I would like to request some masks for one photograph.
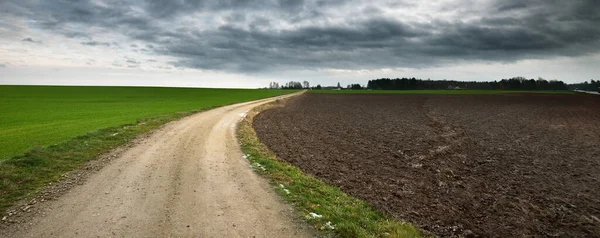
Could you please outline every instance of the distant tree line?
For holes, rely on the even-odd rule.
[[[359,84],[351,84],[347,86],[347,89],[356,90],[360,90],[365,88]]]
[[[291,82],[288,82],[283,85],[279,85],[279,83],[275,82],[270,82],[269,87],[271,89],[310,89],[310,83],[307,81],[299,82],[293,81],[289,81]]]
[[[568,86],[569,89],[572,90],[579,90],[594,91],[598,91],[600,87],[600,81],[596,81],[592,79],[589,83],[586,81],[582,83],[570,84]]]
[[[369,80],[366,86],[358,84],[351,84],[347,85],[346,89],[355,90],[369,89],[374,90],[420,90],[459,89],[482,90],[565,90],[579,88],[577,89],[596,91],[600,85],[600,81],[594,81],[568,85],[561,81],[555,80],[546,80],[542,78],[534,79],[529,79],[522,77],[515,77],[498,81],[486,81],[482,82],[472,81],[466,81],[418,79],[414,78],[398,78],[392,79],[388,78],[384,78]],[[282,85],[276,82],[271,82],[268,87],[271,89],[336,89],[343,89],[338,81],[337,86],[323,86],[319,85],[312,87],[308,81],[299,82],[297,81],[290,81]]]
[[[499,81],[483,82],[470,81],[466,82],[449,80],[425,80],[413,78],[398,78],[394,79],[384,78],[369,80],[366,88],[376,90],[402,90],[447,89],[461,89],[484,90],[568,90],[567,86],[564,82],[556,80],[546,80],[542,78],[534,79],[527,79],[523,77],[515,77],[507,79],[503,79]]]

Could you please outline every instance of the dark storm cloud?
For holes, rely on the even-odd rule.
[[[148,0],[104,1],[105,5],[92,1],[45,1],[26,3],[16,0],[4,2],[5,12],[36,20],[40,27],[66,36],[88,39],[83,45],[111,45],[90,40],[96,31],[117,33],[144,44],[139,51],[174,57],[173,66],[240,72],[260,71],[274,69],[309,69],[324,68],[355,69],[397,67],[424,67],[460,61],[479,60],[509,62],[517,60],[563,56],[579,56],[600,51],[600,1],[588,0],[559,1],[555,0],[532,0],[528,1],[506,0],[492,1],[489,7],[476,8],[467,0],[457,1],[436,10],[445,13],[454,13],[460,17],[452,19],[436,18],[437,12],[431,12],[429,21],[418,21],[409,15],[384,16],[385,9],[410,9],[418,5],[419,1],[398,1],[392,4],[373,2],[357,13],[344,13],[360,5],[362,1],[288,0],[253,1],[247,0],[214,0],[196,1]],[[331,21],[331,15],[347,14],[342,22]]]
[[[241,0],[193,0],[183,1],[161,0],[148,0],[140,2],[153,16],[162,17],[173,17],[194,12],[207,11],[227,11],[234,10],[249,11],[265,9],[272,9],[276,11],[290,12],[302,10],[303,6],[307,3],[303,0],[277,0],[263,1]],[[338,1],[339,4],[346,1]]]
[[[504,3],[497,9],[500,11],[508,11],[512,10],[525,8],[527,7],[526,3],[520,2],[512,2],[514,3],[509,2],[508,3]]]
[[[597,27],[600,22],[600,1],[525,1],[513,1],[503,1],[498,10],[503,12],[510,11],[519,11],[520,14],[512,15],[508,13],[485,16],[479,21],[474,24],[454,24],[441,36],[434,38],[433,43],[461,49],[486,56],[490,53],[500,56],[507,54],[513,55],[514,58],[555,55],[578,55],[586,53],[597,52],[600,38],[600,28]]]
[[[360,22],[353,26],[315,27],[307,27],[277,32],[252,31],[230,26],[224,26],[211,32],[205,32],[202,41],[193,40],[194,36],[189,39],[183,36],[177,38],[181,40],[165,46],[161,53],[177,56],[180,60],[177,66],[211,69],[243,71],[255,71],[270,67],[286,66],[296,68],[312,68],[326,66],[326,67],[343,68],[349,66],[371,65],[375,67],[395,56],[382,54],[381,50],[387,50],[396,48],[408,39],[417,37],[426,33],[399,22],[379,19],[375,19],[364,22]],[[378,55],[386,58],[378,59]],[[368,62],[363,60],[371,58]]]

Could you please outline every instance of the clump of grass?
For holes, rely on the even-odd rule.
[[[336,187],[327,184],[313,177],[304,174],[301,170],[286,162],[278,159],[275,154],[259,141],[252,126],[252,119],[257,113],[274,104],[270,104],[255,109],[248,113],[247,117],[238,124],[238,136],[243,152],[258,173],[266,177],[284,199],[291,203],[300,213],[303,219],[316,228],[327,234],[343,237],[419,237],[423,234],[411,224],[396,220],[380,213],[364,202],[346,194]]]

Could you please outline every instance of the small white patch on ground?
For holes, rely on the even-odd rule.
[[[333,230],[336,228],[332,225],[331,221],[329,221],[320,228],[323,230],[327,230],[325,229]]]
[[[259,163],[256,162],[252,164],[252,168],[256,169],[260,169],[264,171],[267,169],[262,165]]]
[[[307,215],[306,214],[306,219],[318,219],[323,217],[324,216],[311,212]]]
[[[285,193],[289,195],[291,193],[288,189],[287,190],[283,184],[279,184],[279,186]]]

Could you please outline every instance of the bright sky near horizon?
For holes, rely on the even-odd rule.
[[[473,81],[488,81],[517,76],[562,80],[571,83],[600,78],[600,0],[454,0],[432,1],[402,0],[257,0],[32,0],[1,0],[0,8],[0,84],[85,85],[130,85],[208,87],[266,87],[270,81],[285,82],[292,80],[327,85],[358,83],[366,84],[367,80],[382,77],[408,77]]]

